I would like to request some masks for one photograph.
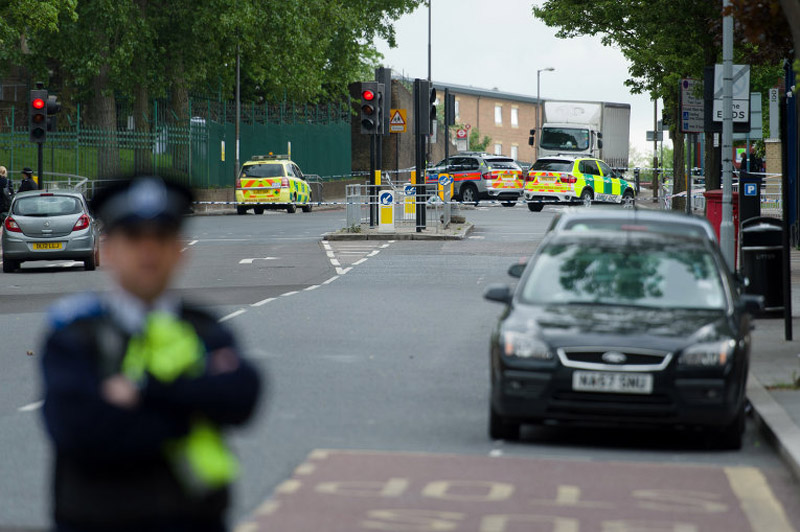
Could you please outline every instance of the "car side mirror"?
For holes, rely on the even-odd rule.
[[[522,275],[527,264],[526,261],[522,263],[513,264],[513,265],[509,267],[508,271],[508,275],[514,278],[521,278]]]
[[[602,139],[598,139],[597,142],[598,148],[601,149],[603,148],[603,141]]]
[[[506,285],[501,285],[490,285],[484,293],[484,298],[489,301],[497,302],[505,304],[510,304],[513,298],[513,295],[510,287]]]
[[[740,287],[746,288],[750,286],[750,279],[739,272],[737,272],[733,274],[734,278],[734,279]]]
[[[740,296],[740,301],[744,311],[750,314],[757,314],[763,312],[764,308],[764,297],[760,295],[750,294],[744,294]]]

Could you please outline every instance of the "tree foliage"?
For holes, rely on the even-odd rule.
[[[469,151],[482,152],[486,151],[488,147],[492,140],[490,137],[485,135],[481,137],[480,133],[475,127],[470,130],[468,142],[469,146]]]

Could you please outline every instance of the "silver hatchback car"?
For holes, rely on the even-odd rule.
[[[2,242],[3,273],[15,272],[24,261],[61,260],[82,261],[86,270],[95,270],[99,262],[99,231],[96,223],[89,211],[86,200],[81,193],[70,191],[31,191],[17,194],[14,198],[8,216],[3,223]]]

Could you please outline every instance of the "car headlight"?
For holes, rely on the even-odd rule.
[[[725,365],[732,357],[736,343],[731,339],[718,342],[708,342],[696,344],[685,349],[681,354],[679,358],[679,364],[683,366],[702,367],[717,367]]]
[[[504,335],[504,355],[512,357],[541,360],[552,360],[554,357],[551,349],[544,343],[532,337],[528,334],[513,332],[506,332]]]

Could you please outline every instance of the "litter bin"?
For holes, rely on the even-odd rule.
[[[722,218],[722,199],[723,191],[719,189],[703,192],[706,199],[706,216],[714,229],[718,240],[720,236],[720,229]],[[739,235],[739,208],[738,193],[734,191],[732,194],[733,219],[734,231],[734,249],[738,249]],[[738,254],[734,258],[735,262],[734,267],[738,267]]]
[[[745,293],[764,296],[764,312],[769,313],[776,313],[784,311],[783,298],[784,291],[782,271],[783,249],[783,229],[781,220],[765,217],[754,217],[742,222],[741,234],[742,242],[741,252],[742,274],[749,279],[750,283]]]

